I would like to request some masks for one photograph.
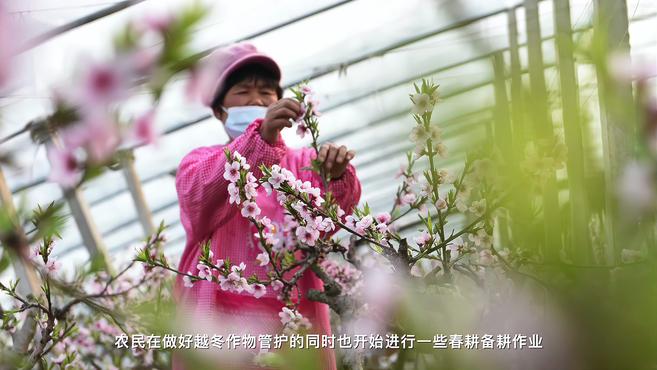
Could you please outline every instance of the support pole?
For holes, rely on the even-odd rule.
[[[135,168],[133,151],[121,152],[120,160],[124,177],[129,191],[132,197],[138,216],[141,225],[144,232],[144,236],[148,236],[154,233],[155,229],[152,219],[152,215],[145,198],[141,182]]]
[[[513,142],[508,98],[503,53],[496,53],[492,59],[494,78],[493,82],[495,99],[494,116],[494,133],[495,145],[500,151],[506,163],[513,163]],[[498,231],[501,245],[505,247],[509,246],[511,239],[509,233],[509,220],[510,214],[506,209],[497,219]]]
[[[597,64],[598,93],[602,127],[602,140],[605,165],[605,180],[608,189],[614,189],[617,180],[620,176],[620,169],[628,162],[633,147],[636,127],[630,123],[634,121],[634,102],[631,82],[613,81],[609,78],[608,69],[608,60],[600,59]],[[595,0],[595,33],[597,52],[603,59],[615,54],[624,55],[629,59],[630,50],[627,11],[627,5],[625,0]],[[605,213],[605,227],[607,243],[606,256],[607,263],[614,264],[619,260],[621,246],[618,233],[618,224],[616,217],[618,208],[613,191],[607,191]]]
[[[554,0],[554,15],[556,35],[555,39],[558,61],[565,143],[568,151],[567,162],[568,183],[569,187],[570,225],[570,246],[567,250],[576,262],[586,264],[591,262],[592,253],[589,235],[589,204],[585,188],[585,175],[582,133],[582,121],[580,115],[578,79],[575,67],[572,33],[570,6],[570,0]]]
[[[35,270],[26,260],[29,255],[29,250],[28,239],[20,224],[15,224],[14,232],[17,241],[16,246],[12,246],[4,245],[5,249],[5,253],[9,254],[16,277],[19,281],[17,288],[19,293],[23,296],[31,295],[38,296],[41,291],[40,287],[41,283],[39,278]],[[13,202],[13,198],[5,179],[2,169],[0,167],[0,203],[5,211],[11,219],[16,219],[16,211]]]
[[[61,189],[74,219],[81,237],[82,241],[89,253],[91,262],[93,268],[105,269],[108,273],[113,274],[114,272],[105,247],[102,242],[102,239],[93,221],[89,207],[80,188],[77,187],[69,189],[61,187]],[[50,129],[50,139],[48,144],[46,144],[46,149],[51,150],[50,146],[61,147],[62,143],[56,132]]]
[[[530,81],[530,98],[528,106],[532,108],[531,114],[534,123],[533,128],[534,133],[533,137],[537,139],[552,139],[554,135],[549,109],[544,72],[542,44],[537,0],[524,0],[527,35],[528,65]],[[551,173],[547,177],[544,184],[542,202],[544,229],[544,244],[543,253],[547,262],[557,262],[562,245],[561,234],[561,221],[559,213],[559,204],[555,173]]]

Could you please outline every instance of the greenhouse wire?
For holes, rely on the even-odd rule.
[[[212,118],[211,114],[206,114],[189,121],[183,122],[167,129],[162,133],[165,135],[175,132],[206,120]],[[11,191],[13,193],[17,193],[42,184],[46,182],[47,177],[43,176],[28,183],[17,187]],[[504,52],[509,51],[509,47],[500,48],[489,53],[461,61],[464,64],[482,60],[489,57],[493,54],[499,52]],[[632,19],[633,23],[656,17],[657,13],[653,12],[648,14],[642,15]],[[0,144],[28,130],[27,128],[22,129],[22,130],[0,140]],[[591,29],[591,24],[574,30],[573,33],[585,32]],[[555,36],[551,35],[542,37],[543,42],[552,40]],[[377,89],[379,90],[384,90],[389,87],[389,88],[396,87],[391,85]],[[336,103],[331,109],[348,103],[341,104]],[[522,43],[517,46],[520,47],[526,47],[526,43]],[[454,63],[450,66],[457,66],[459,63]],[[446,69],[448,66],[437,69],[439,70]],[[291,86],[286,85],[285,88],[289,88]],[[433,72],[429,72],[426,74],[430,74]],[[402,84],[405,82],[400,82],[398,83]],[[324,109],[325,112],[329,110]],[[139,147],[139,145],[132,148]],[[168,170],[167,173],[172,171]],[[420,77],[419,75],[416,79]]]

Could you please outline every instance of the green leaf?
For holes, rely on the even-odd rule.
[[[288,252],[283,255],[282,267],[285,268],[288,266],[292,265],[296,260],[294,254]]]
[[[0,259],[0,274],[9,267],[10,263],[10,259],[9,254],[8,252],[4,252],[2,255],[2,257]]]
[[[30,221],[35,227],[37,231],[36,235],[31,239],[35,240],[43,238],[51,238],[55,236],[61,239],[60,231],[64,229],[68,217],[64,212],[64,203],[52,201],[44,210],[39,204],[33,211]]]

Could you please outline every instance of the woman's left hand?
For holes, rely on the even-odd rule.
[[[331,179],[336,179],[341,177],[345,171],[350,161],[354,158],[355,154],[354,150],[348,150],[346,146],[338,146],[337,144],[329,143],[325,143],[320,148],[317,159],[322,163],[322,168],[324,172],[330,175]]]

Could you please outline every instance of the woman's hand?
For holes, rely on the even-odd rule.
[[[272,145],[277,141],[279,133],[283,128],[292,126],[290,119],[295,120],[300,115],[301,107],[298,102],[290,98],[284,98],[272,104],[268,107],[266,115],[260,127],[259,131],[262,138],[267,142]]]
[[[354,158],[355,154],[354,150],[348,150],[346,146],[338,146],[337,144],[329,143],[325,143],[320,148],[317,159],[322,163],[322,168],[325,173],[329,174],[332,179],[336,179],[341,177],[345,171],[350,161]]]

